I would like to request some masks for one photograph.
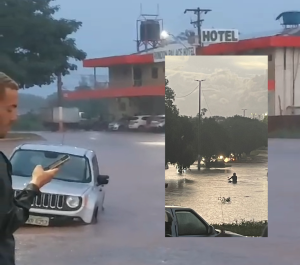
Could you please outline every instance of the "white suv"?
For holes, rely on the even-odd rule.
[[[147,123],[148,118],[149,120],[150,115],[141,115],[137,116],[134,116],[130,118],[128,126],[129,129],[134,130],[139,129],[137,130],[142,130],[146,129]]]

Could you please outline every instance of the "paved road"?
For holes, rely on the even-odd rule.
[[[111,265],[128,264],[132,265],[141,264],[145,265],[168,264],[177,265],[181,264],[226,265],[244,265],[261,264],[266,265],[299,264],[300,254],[299,248],[300,242],[300,231],[298,223],[300,216],[298,202],[300,198],[299,188],[300,184],[299,172],[300,150],[300,141],[293,140],[287,141],[271,140],[269,147],[269,217],[270,223],[269,230],[270,238],[248,239],[238,238],[228,241],[217,239],[185,239],[164,238],[164,149],[162,135],[90,133],[70,133],[65,136],[65,143],[94,148],[97,151],[102,172],[111,176],[111,182],[108,187],[105,212],[100,218],[99,224],[95,226],[72,227],[66,228],[40,228],[22,229],[16,236],[18,244],[17,257],[20,265],[54,264],[59,265],[100,264]],[[44,136],[49,140],[56,141],[61,140],[61,135],[49,133]],[[2,149],[9,150],[7,144],[0,144]]]

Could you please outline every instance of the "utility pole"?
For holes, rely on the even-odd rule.
[[[201,121],[201,85],[203,81],[206,81],[204,80],[194,80],[198,82],[199,86],[199,109],[198,126],[198,147],[197,145],[198,151],[198,171],[200,171],[201,156],[200,153],[200,137]]]
[[[242,109],[243,111],[243,115],[245,118],[245,113],[247,109]]]
[[[58,102],[59,118],[59,131],[62,132],[63,132],[64,128],[63,127],[63,96],[62,85],[63,85],[62,81],[62,77],[61,73],[58,73],[57,76],[57,98]]]
[[[198,7],[199,8],[193,9],[185,9],[184,14],[186,14],[188,12],[194,12],[195,15],[197,15],[197,19],[198,20],[189,22],[196,28],[197,28],[198,39],[198,43],[201,48],[202,46],[201,30],[202,22],[205,20],[200,18],[202,13],[206,14],[211,11],[213,10],[209,9],[202,9]]]

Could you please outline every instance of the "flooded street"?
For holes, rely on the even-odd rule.
[[[164,134],[125,133],[69,132],[64,135],[64,144],[93,149],[97,154],[100,169],[100,173],[110,175],[110,182],[106,188],[105,211],[99,213],[99,222],[95,225],[90,225],[62,227],[28,227],[20,229],[16,234],[17,250],[17,264],[24,265],[37,265],[70,264],[74,265],[107,264],[142,264],[142,256],[147,256],[147,247],[151,248],[151,244],[161,237],[164,233],[163,212],[164,192],[163,188],[164,168]],[[40,134],[50,142],[61,143],[63,138],[61,133],[44,132]],[[0,142],[1,150],[9,155],[13,148],[20,143],[12,142]],[[141,253],[139,257],[133,258],[134,253]],[[144,248],[143,252],[138,250]]]
[[[298,202],[300,198],[299,188],[300,184],[299,171],[300,151],[300,140],[269,140],[269,239],[236,238],[227,243],[223,240],[198,238],[191,240],[191,238],[171,239],[164,237],[164,212],[163,207],[165,195],[164,186],[164,155],[163,136],[138,134],[127,135],[100,133],[69,133],[65,139],[67,143],[90,147],[97,151],[102,172],[111,176],[111,181],[107,189],[105,212],[101,215],[98,225],[61,228],[37,228],[21,229],[16,236],[17,246],[17,265],[92,265],[96,264],[115,265],[157,265],[161,264],[176,265],[189,264],[218,265],[251,265],[255,264],[272,265],[298,265],[300,257],[299,249],[300,239]],[[46,133],[45,138],[58,141],[61,135],[53,133]],[[1,149],[8,152],[14,144],[10,143],[0,143]]]
[[[192,208],[198,212],[208,223],[230,223],[237,219],[239,221],[243,219],[259,221],[268,219],[268,197],[267,158],[264,158],[261,163],[233,163],[232,166],[224,169],[201,169],[199,174],[195,166],[192,166],[192,171],[188,171],[182,175],[178,174],[176,168],[172,165],[166,172],[166,181],[169,185],[165,194],[165,201],[166,205],[178,205]],[[227,178],[232,176],[233,172],[237,173],[238,179],[238,184],[228,183]],[[220,197],[231,198],[231,203],[222,204],[218,198]]]

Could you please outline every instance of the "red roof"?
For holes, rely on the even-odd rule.
[[[130,55],[116,56],[108,57],[91,59],[87,59],[83,61],[83,67],[107,67],[116,65],[137,64],[150,64],[154,62],[153,55],[151,54],[134,54]]]
[[[253,39],[241,40],[237,42],[225,43],[219,43],[213,44],[203,47],[197,47],[196,52],[197,55],[211,55],[234,54],[238,54],[246,51],[258,49],[262,49],[276,47],[295,47],[300,48],[300,36],[273,36],[269,37],[255,38]]]
[[[118,88],[92,90],[72,91],[64,92],[64,98],[68,100],[88,99],[99,98],[97,99],[104,98],[110,98],[131,97],[154,96],[165,96],[165,86],[163,85],[161,86],[154,86],[140,87]]]

